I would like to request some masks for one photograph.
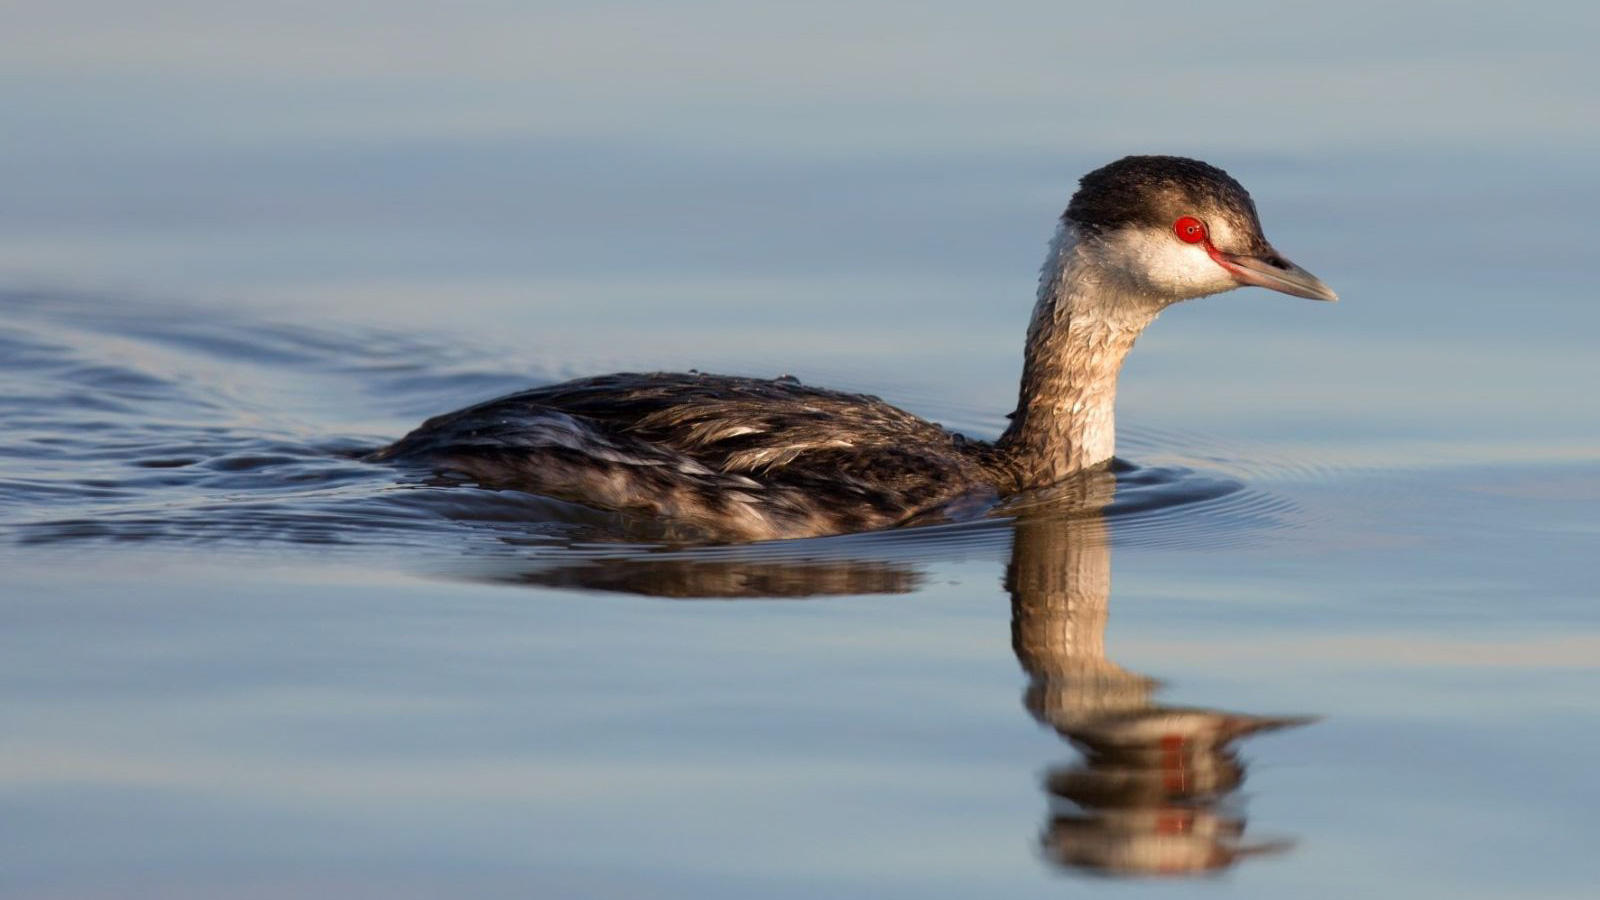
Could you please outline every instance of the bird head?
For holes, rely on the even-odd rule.
[[[1163,305],[1245,286],[1257,286],[1300,297],[1332,301],[1338,298],[1330,287],[1277,252],[1264,236],[1254,203],[1244,187],[1222,170],[1194,159],[1165,156],[1129,156],[1084,175],[1064,215],[1065,223],[1076,231],[1082,249],[1108,276],[1122,281],[1124,286]]]

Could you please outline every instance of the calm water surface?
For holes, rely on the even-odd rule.
[[[1593,873],[1583,835],[1593,799],[1600,626],[1591,580],[1600,466],[1583,457],[1378,466],[1253,445],[1135,429],[1104,515],[1032,507],[1017,518],[853,537],[700,550],[607,542],[605,517],[525,495],[420,485],[346,455],[404,427],[418,404],[440,408],[537,378],[458,347],[404,334],[243,321],[236,315],[96,298],[14,295],[6,298],[6,651],[0,664],[9,726],[0,746],[7,890],[12,896],[509,895],[580,896],[1048,895],[1076,888],[1059,877],[1223,874],[1236,892],[1340,895],[1379,886],[1436,895],[1498,896],[1513,887],[1577,896]]]
[[[1591,844],[1600,784],[1600,420],[1592,243],[1598,112],[1585,81],[1596,13],[1557,4],[1535,30],[1521,13],[1468,2],[1448,15],[1360,3],[1298,19],[1274,4],[1084,12],[1057,30],[1055,7],[761,8],[472,4],[447,15],[422,4],[287,4],[255,21],[194,6],[25,3],[0,43],[1,102],[14,127],[0,157],[0,893],[7,897],[979,897],[994,896],[1591,897],[1600,875]],[[1190,152],[1227,167],[1255,193],[1272,240],[1346,298],[1332,307],[1247,291],[1173,308],[1143,339],[1124,372],[1116,479],[1090,484],[1100,510],[1044,503],[960,525],[794,542],[701,548],[619,542],[608,516],[535,496],[431,485],[355,458],[435,413],[525,386],[612,369],[701,367],[867,390],[964,431],[992,437],[1012,401],[1036,266],[1075,176],[1128,151]],[[1174,87],[1198,79],[1229,100],[1226,118]],[[1191,53],[1201,35],[1251,52],[1224,59]],[[1144,55],[1108,38],[1137,25]]]

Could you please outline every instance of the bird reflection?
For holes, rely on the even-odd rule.
[[[1292,841],[1247,841],[1239,791],[1247,771],[1234,746],[1244,736],[1309,723],[1311,717],[1265,716],[1162,704],[1154,697],[1160,685],[1107,659],[1104,644],[1111,585],[1111,548],[1103,510],[1116,490],[1113,476],[1102,471],[1018,500],[1002,511],[1015,516],[1014,535],[1005,582],[1012,604],[1012,645],[1029,680],[1023,702],[1035,720],[1054,729],[1081,753],[1077,760],[1050,768],[1043,785],[1051,808],[1039,839],[1044,858],[1065,869],[1109,876],[1198,875],[1222,871],[1249,857],[1288,850]],[[493,581],[682,598],[785,598],[911,592],[924,580],[917,566],[896,561],[825,556],[797,559],[678,552],[624,556],[619,554],[540,568],[478,573]]]
[[[698,559],[690,557],[643,557],[597,560],[535,570],[500,574],[495,580],[560,588],[576,588],[668,598],[749,599],[911,593],[922,583],[920,570],[879,560],[837,559],[778,560],[727,559]]]
[[[1286,850],[1289,841],[1245,842],[1245,817],[1232,798],[1246,775],[1233,744],[1247,735],[1307,723],[1306,717],[1270,717],[1160,704],[1154,698],[1157,683],[1107,660],[1103,643],[1110,592],[1110,550],[1106,524],[1098,513],[1078,516],[1026,515],[1018,520],[1006,583],[1012,599],[1013,648],[1029,679],[1024,705],[1038,721],[1052,727],[1081,751],[1082,759],[1050,770],[1044,782],[1053,808],[1040,840],[1045,857],[1062,867],[1118,876],[1203,874],[1229,868],[1245,857]]]

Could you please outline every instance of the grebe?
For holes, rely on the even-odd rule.
[[[1224,171],[1195,159],[1132,155],[1084,175],[1062,218],[1043,268],[1027,341],[1018,405],[1008,428],[995,443],[969,439],[869,396],[810,387],[788,377],[771,380],[692,373],[612,374],[523,391],[431,419],[369,458],[428,467],[492,487],[520,489],[682,526],[710,540],[754,540],[814,536],[935,521],[974,513],[1011,494],[1055,484],[1079,472],[1106,466],[1114,455],[1114,390],[1123,359],[1143,329],[1170,304],[1251,284],[1310,299],[1338,299],[1323,282],[1279,255],[1263,236],[1254,204],[1245,189]]]

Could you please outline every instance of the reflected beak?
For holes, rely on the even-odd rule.
[[[1275,253],[1254,256],[1228,253],[1218,251],[1215,256],[1240,284],[1256,286],[1304,298],[1336,302],[1338,298],[1333,290],[1312,274]]]

